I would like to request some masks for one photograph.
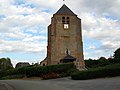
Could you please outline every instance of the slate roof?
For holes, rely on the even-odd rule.
[[[55,14],[65,15],[69,15],[76,16],[76,14],[75,14],[64,4]]]
[[[62,59],[67,60],[76,60],[76,58],[72,57],[74,56],[68,55],[66,56]]]
[[[75,61],[77,59],[71,56],[72,55],[68,55],[64,57],[60,62],[64,63],[71,62]]]

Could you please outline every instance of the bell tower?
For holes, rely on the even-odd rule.
[[[53,16],[51,19],[51,23],[48,27],[48,42],[47,51],[47,55],[46,59],[41,63],[46,63],[48,65],[57,64],[61,63],[61,60],[63,60],[67,58],[67,60],[71,62],[71,59],[75,59],[73,61],[78,69],[82,69],[85,68],[84,58],[83,53],[83,47],[82,36],[81,19],[77,17],[77,15],[75,14],[64,4]]]

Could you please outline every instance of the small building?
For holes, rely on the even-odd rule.
[[[76,58],[75,58],[70,55],[65,56],[62,60],[61,58],[60,63],[67,63],[76,61]]]
[[[45,59],[44,60],[40,62],[40,66],[44,66],[48,65],[47,62],[47,58]]]
[[[31,65],[27,62],[20,62],[16,64],[15,68],[19,68],[29,66]]]

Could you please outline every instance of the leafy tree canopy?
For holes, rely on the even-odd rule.
[[[0,58],[0,73],[3,72],[5,72],[10,69],[13,68],[10,58]]]
[[[114,58],[116,59],[120,59],[120,48],[118,48],[114,53]]]

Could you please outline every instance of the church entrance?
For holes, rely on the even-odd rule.
[[[73,57],[74,56],[68,55],[66,56],[62,59],[61,58],[60,63],[66,63],[73,62],[77,59]]]

